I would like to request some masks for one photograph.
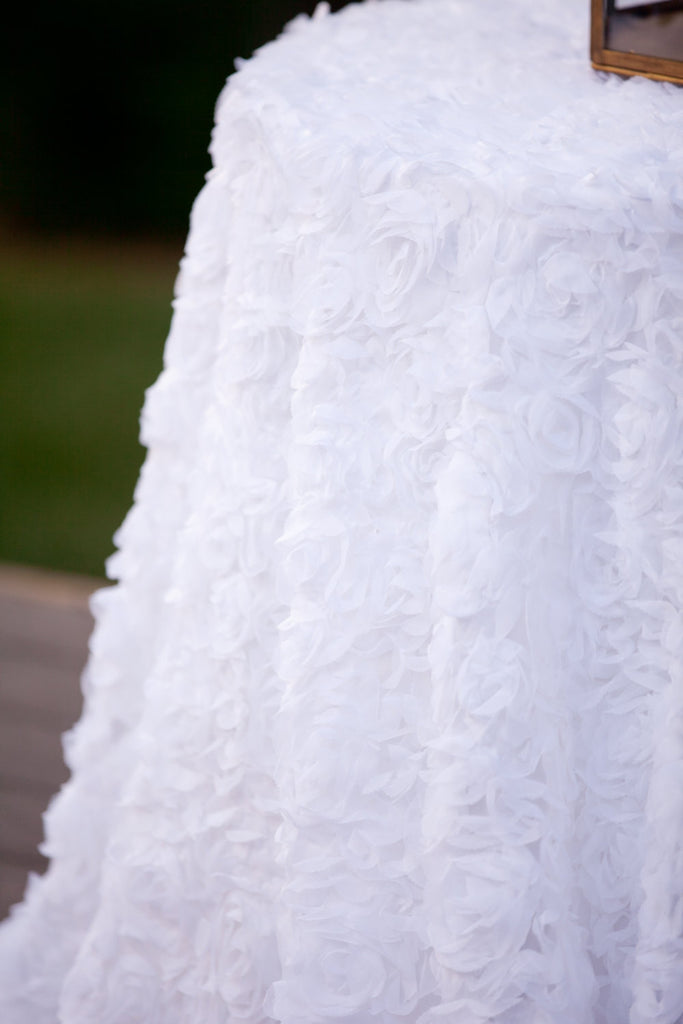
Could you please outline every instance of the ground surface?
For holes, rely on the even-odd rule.
[[[21,898],[29,871],[42,872],[47,864],[36,848],[42,839],[42,814],[50,799],[68,777],[62,758],[61,734],[77,720],[81,708],[80,675],[87,655],[87,644],[92,622],[88,608],[88,596],[101,581],[0,564],[0,917],[5,917],[11,904]]]

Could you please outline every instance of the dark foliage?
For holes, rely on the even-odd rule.
[[[3,219],[36,230],[111,235],[123,234],[177,236],[185,233],[189,208],[209,165],[207,149],[215,100],[237,57],[247,56],[278,33],[283,24],[302,11],[311,13],[316,0],[122,0],[104,5],[87,0],[34,0],[33,4],[14,7],[11,31],[6,23],[0,50],[0,182]]]

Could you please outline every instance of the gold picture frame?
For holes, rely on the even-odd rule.
[[[633,4],[627,0],[591,0],[591,41],[590,52],[592,65],[597,69],[625,75],[643,75],[652,79],[668,81],[683,85],[683,0],[662,0],[658,2]]]

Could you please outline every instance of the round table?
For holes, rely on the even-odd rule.
[[[6,1024],[267,1024],[438,1024],[675,1024],[683,1013],[683,94],[672,85],[602,76],[589,69],[585,0],[384,0],[300,18],[232,76],[218,104],[211,173],[194,207],[163,372],[146,398],[141,435],[150,452],[108,570],[119,584],[98,594],[82,720],[65,739],[72,778],[47,811],[45,851],[53,861],[0,931],[0,1006]]]

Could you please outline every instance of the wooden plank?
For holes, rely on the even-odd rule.
[[[17,659],[16,655],[8,657],[0,641],[0,709],[3,718],[8,714],[14,720],[20,719],[31,720],[61,734],[79,718],[82,705],[82,697],[80,685],[80,672],[38,659],[37,654],[32,658]]]
[[[8,563],[0,563],[0,596],[8,596],[13,600],[21,600],[36,603],[46,603],[54,607],[87,609],[89,598],[93,591],[108,584],[107,580]]]
[[[63,761],[61,734],[58,730],[30,721],[12,718],[11,711],[3,707],[0,722],[0,778],[3,788],[19,790],[23,788],[36,792],[49,794],[57,790],[69,776]]]
[[[80,671],[86,660],[88,639],[92,626],[92,619],[87,609],[56,607],[48,603],[13,597],[0,593],[0,659],[14,661],[21,660],[38,661],[68,669]]]
[[[76,721],[81,708],[80,674],[87,656],[87,642],[93,624],[88,608],[89,595],[103,582],[21,567],[0,565],[0,917],[4,917],[12,904],[21,900],[29,871],[41,873],[48,864],[36,848],[43,838],[42,816],[50,800],[68,776],[62,755],[61,734]]]
[[[31,791],[0,789],[0,863],[20,864],[29,867],[33,865],[39,866],[46,862],[37,849],[44,837],[42,817],[49,800]]]
[[[30,870],[42,874],[42,868],[10,863],[0,862],[0,919],[7,916],[12,905],[20,902],[24,894]]]

